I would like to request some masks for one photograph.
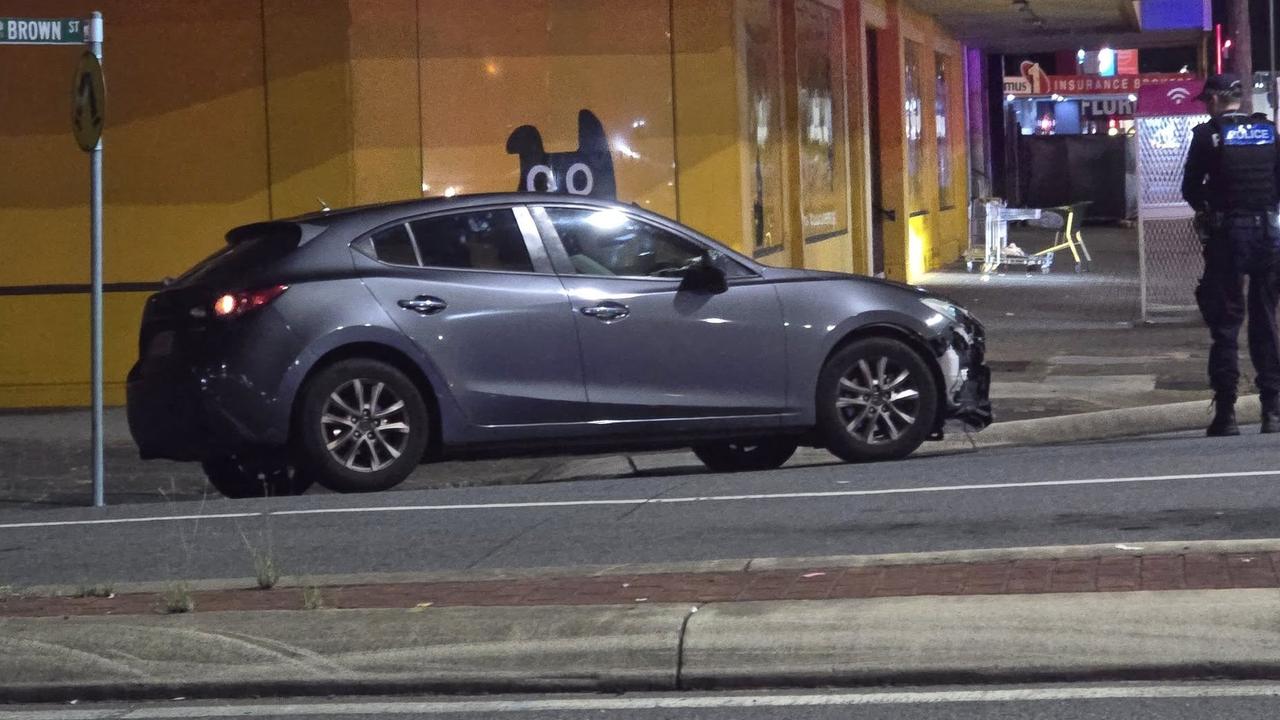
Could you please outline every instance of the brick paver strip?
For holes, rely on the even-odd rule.
[[[683,602],[694,603],[911,596],[1102,592],[1191,589],[1280,588],[1280,553],[1111,556],[1091,559],[1040,559],[992,562],[819,568],[789,570],[529,578],[494,580],[373,584],[319,588],[324,608],[403,608],[423,610],[433,607],[474,606],[584,605]],[[48,617],[82,615],[138,615],[164,612],[164,602],[160,594],[125,594],[109,598],[43,597],[17,595],[0,596],[0,617]],[[298,588],[192,591],[196,611],[275,610],[304,609],[303,590]]]

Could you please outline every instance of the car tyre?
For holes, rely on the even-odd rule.
[[[837,351],[822,368],[817,385],[817,428],[829,451],[847,462],[869,462],[900,459],[911,454],[925,441],[935,427],[939,404],[939,393],[934,374],[925,360],[912,347],[897,339],[877,337],[855,341]]]
[[[426,450],[430,431],[428,410],[419,389],[404,373],[387,363],[370,359],[350,359],[337,362],[317,372],[304,387],[294,429],[295,457],[301,469],[321,485],[336,492],[349,493],[382,491],[398,485],[418,466]]]
[[[798,447],[798,441],[792,438],[777,437],[745,441],[720,442],[701,444],[693,447],[693,453],[711,470],[717,472],[740,472],[769,470],[779,468],[790,459]]]
[[[202,462],[202,468],[210,484],[225,497],[238,499],[247,498],[302,495],[310,486],[312,482],[289,463],[287,452],[282,449],[251,451],[208,459]]]

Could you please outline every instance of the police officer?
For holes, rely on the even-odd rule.
[[[1197,224],[1204,247],[1204,273],[1196,291],[1196,301],[1212,335],[1208,372],[1214,395],[1214,415],[1206,433],[1212,437],[1239,434],[1234,412],[1239,376],[1237,357],[1239,330],[1248,309],[1248,344],[1262,403],[1262,433],[1280,432],[1280,340],[1277,333],[1277,273],[1280,269],[1280,222],[1276,219],[1280,200],[1280,149],[1277,145],[1277,128],[1272,122],[1240,113],[1241,81],[1234,75],[1210,76],[1199,99],[1206,101],[1212,120],[1195,127],[1184,171],[1182,196],[1197,211]],[[1242,286],[1248,278],[1247,303]]]

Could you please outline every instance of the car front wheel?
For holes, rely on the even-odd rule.
[[[429,414],[417,386],[395,367],[379,361],[367,359],[352,359],[338,362],[318,372],[305,386],[294,430],[297,460],[302,470],[323,486],[337,492],[370,492],[388,489],[402,482],[416,467],[424,455],[429,435]]]
[[[301,495],[310,487],[311,481],[295,469],[288,461],[287,453],[282,449],[248,451],[234,455],[223,456],[203,461],[202,468],[211,485],[223,495],[229,498],[245,498]]]
[[[816,398],[818,429],[830,451],[845,461],[860,462],[900,459],[912,453],[926,440],[937,420],[939,394],[934,375],[924,359],[910,346],[892,338],[867,338],[852,343],[836,352],[820,372]]]
[[[709,443],[696,446],[692,449],[696,456],[711,470],[717,472],[735,472],[758,471],[775,469],[783,465],[796,451],[798,444],[796,440],[788,438],[767,438],[757,440]]]

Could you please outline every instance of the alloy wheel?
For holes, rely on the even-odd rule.
[[[353,379],[341,385],[328,396],[321,418],[321,430],[328,451],[334,460],[347,469],[364,473],[377,472],[389,466],[402,455],[409,442],[411,430],[406,404],[386,383],[367,379]]]
[[[912,372],[887,357],[882,356],[874,359],[861,359],[840,379],[836,407],[845,424],[846,431],[857,440],[873,446],[895,441],[917,422],[920,412],[920,386]]]

